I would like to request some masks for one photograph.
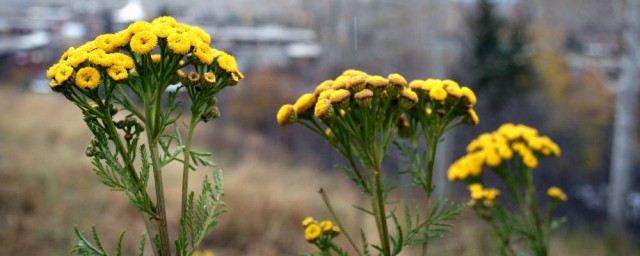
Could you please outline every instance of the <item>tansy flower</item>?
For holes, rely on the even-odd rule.
[[[100,80],[100,74],[98,70],[92,67],[84,67],[77,71],[75,82],[77,87],[88,90],[91,90],[97,88],[99,84]]]
[[[156,46],[158,41],[157,36],[152,33],[148,31],[143,31],[135,34],[131,39],[130,45],[132,51],[138,54],[146,54],[152,51]]]
[[[95,44],[98,49],[102,49],[103,50],[107,53],[111,53],[117,51],[117,50],[119,46],[117,45],[115,36],[112,34],[102,34],[97,37],[94,41]]]
[[[214,73],[210,72],[205,72],[203,76],[203,79],[206,85],[214,85],[216,82],[216,78]]]
[[[128,26],[126,30],[127,31],[131,34],[134,35],[140,32],[145,31],[150,31],[152,27],[151,23],[144,21],[136,21]]]
[[[352,69],[347,69],[341,74],[346,76],[357,75],[363,75],[367,76],[368,74],[365,72],[360,70]]]
[[[444,80],[443,83],[445,89],[448,95],[450,95],[456,98],[459,98],[463,96],[463,92],[462,92],[458,83],[452,80]]]
[[[347,85],[350,78],[350,76],[340,76],[336,78],[336,80],[332,83],[331,88],[335,90],[338,90],[347,88]]]
[[[128,45],[132,36],[132,35],[129,31],[125,30],[123,30],[114,34],[113,43],[114,46],[118,47],[122,47]]]
[[[344,89],[340,89],[336,91],[332,92],[329,98],[331,102],[331,103],[341,105],[341,103],[345,103],[348,102],[349,99],[351,94],[348,90]]]
[[[531,153],[523,156],[523,162],[527,168],[533,169],[537,167],[538,163],[538,159]]]
[[[376,88],[383,88],[387,86],[388,82],[388,80],[381,76],[370,76],[366,78],[366,84],[375,89]]]
[[[551,187],[547,190],[547,194],[550,198],[555,199],[562,201],[567,201],[568,199],[567,195],[559,188],[554,186],[552,187]]]
[[[478,125],[480,120],[475,110],[473,109],[467,109],[466,113],[469,119],[471,124],[476,125]]]
[[[194,54],[198,59],[201,63],[208,65],[212,63],[214,59],[215,58],[214,53],[208,44],[204,43],[199,43],[196,47],[194,53]]]
[[[471,198],[477,200],[482,199],[484,195],[483,191],[483,186],[479,183],[473,183],[475,184],[470,184],[468,187],[468,189],[471,195]]]
[[[500,196],[500,192],[498,189],[494,188],[483,189],[483,196],[485,199],[493,201],[499,194]]]
[[[88,53],[96,49],[95,42],[93,41],[89,41],[77,48],[78,51],[82,51]]]
[[[167,37],[167,45],[170,50],[174,53],[176,54],[183,55],[187,53],[190,50],[191,46],[189,41],[185,36],[178,34],[172,34]]]
[[[71,76],[73,74],[74,70],[71,66],[65,65],[60,65],[56,70],[56,72],[55,79],[58,84],[61,84],[68,80]]]
[[[108,67],[112,65],[113,63],[113,59],[112,59],[110,54],[106,53],[104,50],[100,49],[95,49],[89,53],[89,61],[94,64],[97,65],[104,67]]]
[[[282,106],[281,107],[277,113],[277,122],[280,126],[284,126],[288,124],[293,123],[295,116],[295,112],[292,104],[287,104]],[[304,222],[303,220],[303,224],[304,226]],[[306,220],[309,218],[305,219]]]
[[[173,17],[169,16],[161,16],[156,18],[150,23],[153,25],[174,25],[178,22]]]
[[[166,38],[170,35],[174,33],[174,28],[168,25],[164,24],[153,24],[152,22],[152,25],[151,32],[159,38]]]
[[[317,98],[318,100],[323,99],[329,99],[330,97],[336,90],[332,88],[329,88],[319,93]]]
[[[311,217],[306,217],[307,218],[303,219],[302,224],[304,227],[310,226],[309,225],[314,222],[314,219]]]
[[[221,52],[220,56],[217,59],[217,60],[219,67],[226,71],[230,73],[237,72],[238,70],[237,64],[235,58],[231,55],[224,52]]]
[[[47,78],[52,79],[54,79],[57,73],[58,68],[59,68],[63,66],[67,64],[60,63],[56,63],[47,69],[46,74]]]
[[[334,81],[332,80],[326,80],[324,81],[318,85],[316,87],[314,90],[314,95],[318,95],[322,92],[328,89],[331,89],[331,86]]]
[[[425,80],[425,83],[422,89],[425,91],[430,91],[434,88],[438,87],[443,88],[444,86],[442,81],[438,79],[434,79],[428,78],[430,79]]]
[[[316,102],[316,97],[312,94],[308,93],[303,95],[302,95],[295,103],[293,107],[296,114],[300,115],[306,112],[313,107]]]
[[[434,100],[435,101],[441,102],[442,101],[447,97],[447,92],[441,87],[433,87],[435,88],[431,88],[429,94],[430,98]]]
[[[79,65],[83,63],[88,59],[89,55],[88,53],[81,51],[76,50],[76,51],[67,58],[66,64],[75,68],[79,66]]]
[[[357,104],[362,107],[367,107],[371,105],[371,102],[374,95],[373,91],[372,91],[368,89],[365,89],[355,94],[354,97],[356,101]]]
[[[310,242],[313,241],[318,238],[322,234],[322,230],[320,226],[316,224],[310,224],[305,230],[305,239]]]
[[[409,88],[406,88],[400,92],[400,104],[401,108],[406,109],[410,109],[418,103],[418,95],[413,91]]]
[[[152,63],[155,64],[159,63],[161,60],[161,55],[159,54],[152,54],[151,57]]]
[[[199,27],[195,26],[191,26],[191,31],[195,33],[195,35],[197,35],[201,41],[208,45],[209,43],[210,45],[211,41],[210,35],[203,30]]]
[[[61,56],[59,60],[59,62],[66,62],[67,60],[76,50],[74,47],[69,47]]]
[[[466,87],[462,87],[461,89],[463,96],[466,100],[468,104],[466,105],[470,106],[474,106],[477,102],[477,99],[475,93],[469,88],[465,86]]]
[[[419,92],[423,91],[423,88],[425,84],[424,80],[414,80],[409,83],[409,88],[415,92]]]
[[[107,69],[107,73],[109,77],[116,81],[124,80],[124,79],[128,78],[128,73],[124,66],[114,65]]]
[[[330,118],[332,115],[333,111],[333,107],[330,100],[328,99],[320,99],[315,105],[315,109],[314,114],[316,118],[321,119]]]
[[[355,92],[356,92],[360,91],[364,89],[366,84],[365,84],[367,76],[366,74],[354,74],[356,75],[351,75],[349,81],[348,79],[348,83],[347,88]]]
[[[320,225],[322,229],[322,230],[326,232],[331,231],[334,226],[332,222],[327,220],[320,222]]]
[[[110,55],[113,62],[113,65],[120,66],[121,66],[127,69],[131,69],[134,68],[135,64],[133,59],[129,56],[125,54],[121,53],[114,53]]]
[[[407,83],[406,79],[402,76],[400,74],[394,73],[395,74],[391,74],[386,78],[389,82],[388,86],[391,87],[387,90],[393,95],[395,95],[406,87]]]

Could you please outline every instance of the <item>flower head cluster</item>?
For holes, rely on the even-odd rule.
[[[563,202],[568,200],[568,198],[566,194],[560,188],[553,186],[547,190],[547,195],[551,198],[555,200],[563,201]]]
[[[100,35],[93,40],[78,47],[70,47],[61,57],[59,61],[47,70],[46,75],[51,80],[50,85],[53,90],[63,90],[71,85],[86,90],[94,90],[102,83],[108,80],[112,82],[122,82],[128,79],[130,75],[139,75],[153,69],[147,64],[163,65],[165,70],[174,70],[173,73],[180,74],[179,69],[186,63],[177,61],[186,56],[194,66],[208,66],[207,71],[219,69],[228,76],[231,83],[236,83],[244,77],[239,71],[234,57],[224,52],[209,47],[211,40],[209,35],[198,27],[191,26],[177,22],[174,18],[167,16],[155,18],[152,22],[138,21],[130,24],[127,28],[116,33]],[[162,52],[164,56],[156,55],[149,57],[153,52]],[[152,70],[159,70],[158,66]]]
[[[326,220],[319,222],[315,220],[311,217],[306,217],[302,222],[302,224],[305,229],[305,238],[309,243],[313,243],[321,247],[330,244],[331,240],[341,233],[341,229],[330,221]]]
[[[477,115],[473,108],[477,101],[476,97],[472,90],[467,87],[460,87],[455,81],[430,79],[424,80],[415,80],[410,83],[400,74],[391,74],[386,77],[375,75],[371,75],[359,70],[349,69],[333,80],[327,80],[316,86],[313,92],[301,95],[295,103],[283,105],[277,113],[277,123],[282,126],[302,120],[309,120],[314,119],[322,121],[335,131],[333,123],[345,123],[336,119],[351,122],[374,122],[386,123],[391,122],[395,125],[403,113],[406,113],[406,118],[416,121],[421,120],[430,120],[434,122],[445,119],[447,123],[458,117],[462,117],[462,121],[472,124],[477,124],[479,120]],[[432,115],[433,111],[439,115]]]
[[[486,133],[481,135],[470,143],[467,148],[467,154],[452,164],[448,171],[448,177],[450,181],[459,180],[466,180],[471,177],[477,177],[481,175],[484,167],[498,168],[508,161],[516,161],[529,169],[533,169],[537,167],[539,159],[546,156],[559,156],[561,153],[560,147],[547,136],[540,136],[535,128],[530,127],[520,124],[516,125],[508,123],[502,125],[498,130],[492,133]]]
[[[500,191],[495,188],[484,188],[482,184],[478,183],[474,183],[467,186],[471,197],[470,206],[477,207],[483,207],[487,208],[493,206],[494,200],[500,195]]]

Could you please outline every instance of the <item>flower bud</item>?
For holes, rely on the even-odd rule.
[[[362,107],[370,107],[371,105],[372,99],[374,95],[373,91],[372,91],[368,89],[365,89],[355,94],[354,96],[357,104]]]
[[[323,120],[328,119],[334,116],[334,109],[329,99],[323,99],[318,101],[315,105],[315,109],[314,114],[316,118]]]
[[[291,104],[287,104],[282,106],[281,107],[277,113],[277,122],[280,126],[284,126],[288,124],[293,123],[297,117],[292,105]]]
[[[399,104],[400,102],[400,107],[404,109],[409,109],[414,107],[418,102],[418,95],[413,91],[409,88],[405,88],[407,89],[402,90],[400,94],[400,99]]]

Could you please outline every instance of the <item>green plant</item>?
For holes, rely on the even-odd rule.
[[[143,253],[147,235],[155,255],[172,255],[167,223],[166,208],[162,174],[163,167],[173,162],[180,162],[183,166],[181,208],[179,234],[174,243],[175,255],[190,255],[211,232],[218,222],[216,217],[225,212],[222,200],[222,172],[218,170],[204,180],[198,195],[188,190],[189,172],[199,167],[214,167],[213,163],[207,159],[211,154],[192,149],[192,138],[197,125],[220,116],[215,95],[228,86],[236,85],[243,76],[238,70],[234,57],[224,52],[209,47],[211,37],[200,28],[176,22],[172,17],[164,16],[149,22],[139,21],[114,34],[105,34],[77,48],[72,47],[63,54],[60,61],[47,70],[47,75],[51,79],[51,88],[63,95],[81,109],[87,126],[94,136],[86,150],[86,155],[92,158],[95,172],[99,177],[101,182],[113,190],[122,192],[129,198],[131,203],[143,216],[147,233],[142,235],[139,254]],[[76,227],[75,232],[80,241],[72,250],[79,255],[107,255],[94,226],[90,241]],[[185,139],[178,129],[181,113],[178,93],[185,91],[190,101],[190,116]],[[124,232],[119,240],[116,252],[120,256]],[[149,180],[153,176],[154,194],[148,191]],[[169,90],[171,85],[177,85],[174,90]]]
[[[348,166],[342,168],[347,176],[369,200],[369,207],[356,207],[375,219],[380,244],[368,244],[364,235],[362,253],[357,247],[352,237],[347,232],[343,232],[358,255],[370,255],[369,245],[383,255],[398,255],[404,247],[411,245],[423,245],[423,254],[427,253],[426,246],[429,242],[442,236],[450,227],[449,222],[465,208],[442,201],[432,202],[431,197],[433,190],[432,178],[437,145],[446,131],[460,124],[477,124],[479,119],[472,107],[476,102],[475,94],[468,87],[460,87],[456,82],[449,80],[414,80],[408,86],[404,77],[398,74],[391,74],[386,78],[355,70],[348,70],[334,80],[328,80],[317,86],[314,92],[302,95],[295,103],[282,106],[277,115],[277,120],[280,125],[295,123],[302,125],[327,140],[348,162]],[[409,166],[403,173],[412,175],[414,182],[426,192],[426,200],[411,207],[406,203],[403,209],[404,224],[400,221],[395,209],[389,210],[387,196],[393,187],[385,183],[382,167],[390,144],[395,140]],[[324,201],[337,223],[342,226],[339,218],[332,209],[325,193],[321,190]],[[420,213],[421,206],[427,209],[427,213]],[[389,219],[393,225],[390,229]]]
[[[448,172],[449,179],[453,181],[458,180],[466,182],[472,198],[470,205],[476,214],[488,223],[498,252],[502,255],[521,255],[513,248],[516,243],[525,243],[531,254],[540,256],[548,255],[550,234],[565,220],[551,218],[551,212],[556,206],[558,202],[566,201],[567,197],[562,190],[556,187],[549,188],[547,194],[550,199],[543,214],[540,210],[533,178],[533,174],[540,158],[548,156],[559,156],[561,152],[559,146],[548,137],[538,135],[538,131],[531,127],[508,123],[502,125],[496,132],[483,134],[469,144],[467,148],[468,154],[456,161],[450,168]],[[501,194],[498,189],[484,187],[484,174],[483,169],[486,165],[503,182],[510,197],[517,206],[519,211],[509,209],[505,198],[501,203],[495,199]]]

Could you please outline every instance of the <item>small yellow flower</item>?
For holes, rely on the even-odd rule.
[[[433,87],[429,92],[429,97],[435,101],[442,102],[447,97],[447,93],[444,88],[440,87]]]
[[[221,52],[220,56],[217,59],[218,65],[225,71],[230,73],[237,72],[238,70],[237,64],[235,58],[231,55],[224,52]]]
[[[303,95],[295,102],[295,103],[293,107],[296,114],[300,115],[303,114],[313,107],[316,102],[316,97],[312,94],[308,93]]]
[[[210,35],[203,30],[199,27],[195,26],[191,26],[191,31],[195,33],[198,37],[200,40],[206,44],[210,44],[211,42],[211,40]]]
[[[167,37],[175,32],[175,29],[169,25],[163,24],[153,24],[152,22],[152,25],[151,32],[159,38],[167,38]]]
[[[62,65],[57,68],[56,71],[55,79],[58,84],[61,84],[68,80],[71,76],[73,74],[74,70],[72,67],[65,64],[66,65]]]
[[[354,96],[357,104],[362,107],[367,107],[371,105],[371,102],[374,95],[373,91],[372,91],[368,89],[365,89],[355,94]]]
[[[468,106],[473,106],[477,103],[477,99],[475,93],[468,87],[462,87],[461,90],[463,94],[463,96],[466,100],[468,102]]]
[[[117,66],[121,66],[127,69],[131,69],[134,68],[135,64],[133,59],[129,56],[125,54],[121,53],[112,53],[114,54],[110,54],[113,64]]]
[[[130,45],[132,51],[138,54],[146,54],[152,51],[156,47],[158,40],[157,36],[151,32],[147,31],[143,31],[135,34],[131,39]]]
[[[567,201],[568,199],[567,195],[559,188],[554,186],[552,186],[547,190],[547,194],[550,198],[555,199],[562,201]]]
[[[57,73],[57,70],[61,67],[65,66],[67,64],[61,63],[56,63],[47,69],[46,74],[47,78],[52,79],[54,79]]]
[[[322,232],[322,230],[320,226],[316,224],[310,224],[305,230],[305,239],[310,242],[315,240],[316,239],[321,236]]]
[[[316,87],[314,90],[314,95],[318,96],[321,93],[326,90],[331,89],[331,86],[334,81],[332,80],[326,80],[324,81],[318,85]]]
[[[527,168],[533,169],[537,167],[538,163],[538,159],[531,153],[523,156],[523,162]]]
[[[174,53],[176,54],[183,55],[187,53],[190,50],[191,46],[189,40],[183,35],[182,35],[174,33],[167,37],[167,45],[170,50]]]
[[[329,98],[331,102],[331,103],[340,105],[342,103],[347,102],[347,100],[349,100],[351,95],[350,91],[349,91],[345,89],[341,89],[337,90],[332,93],[331,94]]]
[[[360,70],[352,69],[347,69],[341,74],[346,76],[357,75],[363,75],[367,76],[368,74],[365,72]]]
[[[280,126],[284,126],[293,122],[293,118],[295,117],[295,113],[293,105],[289,104],[288,104],[281,106],[281,107],[277,113],[277,122]],[[308,218],[303,221],[303,226],[305,222]],[[310,220],[313,221],[313,219]]]
[[[416,92],[420,92],[423,91],[423,87],[425,86],[425,81],[423,80],[414,80],[409,83],[409,88]]]
[[[341,233],[341,228],[339,226],[335,226],[332,228],[332,232],[337,234]]]
[[[483,198],[484,194],[483,186],[479,183],[473,183],[475,184],[470,184],[468,187],[468,189],[471,194],[471,198],[475,200],[479,200]]]
[[[327,220],[320,222],[320,225],[322,229],[322,230],[326,232],[331,231],[334,226],[332,222],[328,220]]]
[[[156,64],[160,62],[162,57],[161,56],[160,54],[152,54],[151,57],[152,63],[155,64]]]
[[[319,99],[317,100],[324,99],[330,99],[330,97],[336,90],[331,88],[329,89],[327,89],[319,93],[317,98]]]
[[[351,78],[350,76],[338,76],[335,81],[332,83],[331,88],[335,90],[338,90],[347,88],[348,83]]]
[[[406,88],[400,92],[400,104],[401,108],[406,109],[410,109],[418,103],[418,95],[413,91],[409,88]]]
[[[500,156],[492,149],[486,153],[486,164],[491,167],[499,167],[502,162],[502,160]]]
[[[422,89],[425,91],[430,91],[434,88],[438,87],[443,88],[444,86],[442,81],[438,79],[432,79],[430,78],[426,80],[424,85]]]
[[[114,34],[113,45],[116,47],[122,47],[128,45],[132,36],[132,35],[129,31],[125,30],[123,30]]]
[[[365,74],[354,74],[356,75],[351,75],[349,80],[348,81],[347,88],[355,92],[359,92],[365,88],[367,75]]]
[[[107,53],[111,53],[117,51],[119,46],[118,45],[116,41],[115,35],[111,34],[102,34],[97,37],[94,41],[97,48],[103,50]]]
[[[173,17],[169,16],[161,16],[156,18],[150,23],[153,25],[174,25],[178,22]]]
[[[203,76],[203,77],[205,84],[211,86],[215,84],[216,82],[216,78],[214,73],[210,72],[205,72]]]
[[[472,125],[478,125],[480,120],[475,110],[473,109],[467,109],[466,113]]]
[[[305,228],[306,227],[315,221],[314,220],[312,217],[305,217],[307,218],[303,219],[302,224]]]
[[[88,90],[91,90],[97,88],[99,84],[100,80],[100,74],[98,70],[92,67],[84,67],[77,71],[75,82],[77,87]]]
[[[107,69],[107,73],[109,77],[116,81],[124,80],[124,79],[128,78],[128,73],[124,66],[114,65]]]
[[[401,75],[396,73],[392,74],[390,74],[387,78],[389,82],[389,84],[396,88],[396,89],[400,90],[407,86],[407,82],[405,78]]]
[[[333,107],[330,100],[328,99],[323,99],[318,101],[315,105],[315,109],[314,113],[315,117],[319,119],[323,119],[331,117],[333,112]]]
[[[94,64],[97,65],[104,67],[108,67],[112,65],[113,63],[112,55],[105,52],[104,50],[100,49],[95,49],[89,53],[89,61]]]
[[[65,63],[70,66],[74,67],[75,68],[79,66],[79,65],[83,63],[88,59],[89,55],[88,53],[82,51],[76,50],[69,56],[68,57]]]
[[[128,26],[126,30],[127,31],[131,34],[134,35],[140,32],[145,31],[150,31],[152,27],[151,23],[144,21],[136,21]]]
[[[483,189],[483,197],[488,200],[493,201],[499,194],[500,196],[500,192],[498,189],[494,188]]]
[[[463,93],[458,83],[452,80],[444,80],[443,83],[445,89],[448,95],[450,95],[456,98],[459,98],[463,96]]]
[[[199,43],[196,47],[194,53],[194,54],[198,59],[201,63],[208,65],[212,63],[215,57],[214,52],[207,43]]]
[[[371,86],[369,87],[375,89],[387,87],[388,81],[385,77],[379,76],[375,75],[377,76],[371,76],[367,77],[365,81],[367,85]]]
[[[77,48],[77,50],[82,51],[86,53],[88,53],[96,49],[95,41],[89,41]]]

